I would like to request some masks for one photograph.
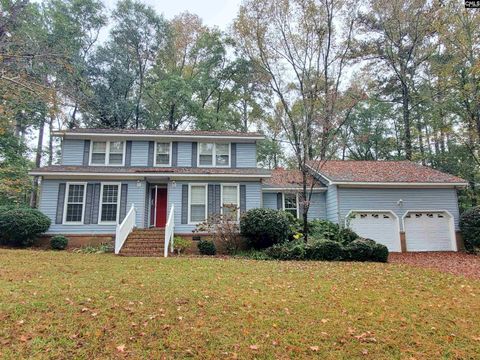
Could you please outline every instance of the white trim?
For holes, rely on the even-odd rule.
[[[121,183],[119,182],[101,182],[101,184],[100,188],[101,188],[99,201],[99,205],[98,224],[101,225],[114,225],[118,224],[121,198]],[[117,204],[116,221],[101,221],[102,210],[103,202],[103,191],[104,185],[117,185],[118,192],[117,195]]]
[[[448,215],[450,219],[449,224],[450,235],[451,239],[451,243],[453,251],[458,251],[456,239],[455,225],[454,221],[454,217],[452,213],[450,211],[443,209],[434,210],[430,209],[425,209],[421,210],[407,210],[402,217],[402,226],[405,233],[405,241],[406,251],[408,251],[406,234],[405,229],[405,219],[408,214],[417,212],[420,213],[444,213]]]
[[[296,211],[297,213],[296,217],[298,220],[300,212],[299,209],[299,192],[295,193],[296,201]],[[286,211],[285,204],[285,196],[286,192],[282,192],[282,210],[285,211]],[[289,208],[289,210],[292,210],[294,208]]]
[[[240,221],[240,184],[238,183],[221,183],[220,186],[221,187],[220,204],[221,209],[220,209],[222,216],[223,214],[223,190],[224,186],[231,186],[231,187],[235,186],[237,189],[237,221]]]
[[[172,146],[172,142],[164,141],[155,141],[154,144],[154,167],[171,167],[172,161],[172,151],[173,153]],[[162,143],[169,144],[169,163],[167,164],[157,164],[157,143]]]
[[[67,182],[66,185],[64,201],[64,205],[62,217],[62,224],[65,225],[82,225],[84,222],[84,217],[86,201],[87,183],[88,182]],[[84,187],[82,207],[81,220],[80,222],[68,222],[66,221],[67,213],[68,197],[70,185],[83,185]]]
[[[224,135],[207,135],[185,134],[123,134],[119,134],[112,132],[111,134],[105,133],[79,133],[64,131],[54,131],[51,136],[62,137],[68,136],[74,138],[86,138],[90,137],[101,138],[145,138],[149,139],[164,138],[176,138],[189,139],[224,140],[264,140],[266,136],[258,135],[246,136]]]
[[[230,168],[231,166],[231,142],[197,142],[197,167],[200,168]],[[213,145],[212,152],[212,165],[201,165],[200,162],[200,144],[211,144]],[[228,145],[228,154],[229,158],[228,165],[217,165],[216,152],[216,150],[217,144]]]
[[[106,166],[119,167],[123,167],[125,166],[126,150],[126,141],[120,140],[116,141],[114,140],[96,141],[92,140],[90,141],[89,162],[89,166]],[[103,164],[93,164],[92,162],[93,148],[93,143],[95,142],[104,142],[106,143],[105,154],[105,160]],[[122,164],[110,164],[110,144],[113,142],[118,142],[122,143]]]
[[[208,205],[208,184],[204,183],[189,183],[188,186],[188,199],[187,203],[188,209],[188,224],[193,225],[199,224],[207,219],[208,209],[207,211]],[[204,220],[200,221],[194,222],[191,221],[191,187],[194,186],[203,186],[205,189],[205,215]]]
[[[262,187],[262,191],[265,192],[269,192],[296,191],[303,192],[303,188],[299,187],[290,187],[292,188],[286,187],[275,187],[277,188],[271,187]],[[311,190],[307,190],[307,192],[323,192],[327,191],[328,188],[326,187],[321,187],[319,188],[315,188]]]

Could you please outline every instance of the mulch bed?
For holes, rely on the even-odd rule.
[[[389,256],[389,262],[394,263],[405,264],[413,266],[432,269],[456,275],[462,275],[471,278],[480,279],[480,256],[458,252],[424,252],[420,253],[391,253]]]

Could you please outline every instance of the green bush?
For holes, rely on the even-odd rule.
[[[344,257],[344,250],[342,244],[338,242],[330,240],[318,240],[313,242],[306,245],[306,258],[310,260],[325,260],[329,261],[334,260],[342,260]]]
[[[175,236],[174,238],[173,247],[174,245],[174,250],[179,254],[183,253],[185,250],[191,246],[192,242],[191,240],[179,236]]]
[[[280,244],[276,244],[270,247],[265,250],[265,254],[269,257],[273,259],[280,260],[304,260],[306,255],[305,244],[300,241],[290,241],[292,242],[287,242]]]
[[[68,245],[69,239],[63,235],[54,235],[50,240],[50,245],[52,249],[57,250],[62,250],[66,249],[67,245]]]
[[[460,228],[464,242],[466,250],[470,252],[480,252],[480,205],[475,207],[471,208],[463,213],[460,218]]]
[[[213,241],[207,240],[200,240],[197,246],[199,246],[198,247],[200,254],[205,255],[215,255],[216,253],[216,247]]]
[[[5,244],[16,246],[31,246],[35,238],[39,235],[47,231],[50,226],[51,222],[49,218],[39,211],[35,209],[24,207],[0,206],[0,241]]]
[[[388,257],[389,253],[388,249],[385,245],[379,244],[378,243],[373,247],[371,259],[373,261],[386,263],[388,261]]]
[[[340,242],[345,245],[346,245],[361,237],[349,228],[343,228],[339,230],[338,238],[339,242]]]
[[[291,218],[287,212],[264,208],[250,209],[241,217],[240,224],[240,230],[242,235],[247,239],[250,246],[256,249],[268,248],[273,245],[285,242],[292,236],[291,223]]]
[[[360,238],[355,240],[349,244],[345,247],[345,252],[348,260],[359,261],[367,261],[372,260],[373,252],[374,252],[374,248],[377,244],[373,240],[369,239]]]
[[[338,241],[340,227],[336,224],[330,221],[326,220],[320,220],[319,219],[308,222],[309,235],[314,238],[319,239]]]

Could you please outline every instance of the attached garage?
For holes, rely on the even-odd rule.
[[[381,244],[385,245],[392,252],[401,252],[401,247],[399,221],[397,216],[392,211],[361,211],[353,210],[349,214],[346,221],[348,226],[359,235],[363,237],[372,239]]]
[[[453,216],[448,211],[409,211],[403,216],[404,225],[406,248],[407,251],[457,251],[455,236]]]

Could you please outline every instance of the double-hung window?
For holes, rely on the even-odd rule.
[[[207,216],[207,185],[203,184],[189,184],[189,223],[196,223],[201,222],[205,220]]]
[[[120,166],[124,165],[124,153],[125,143],[121,141],[92,141],[90,165],[103,165]]]
[[[283,210],[290,213],[296,218],[298,218],[299,213],[298,212],[298,198],[296,193],[284,193],[283,196]]]
[[[222,213],[226,219],[230,220],[239,221],[239,188],[238,184],[223,184],[222,187],[221,197],[222,201]]]
[[[155,162],[155,166],[170,166],[171,164],[171,142],[156,142]]]
[[[85,199],[86,192],[85,191],[85,187],[86,187],[84,183],[67,183],[66,187],[65,200],[63,219],[63,223],[68,224],[79,224],[83,223],[83,219]]]
[[[102,183],[101,188],[100,206],[99,223],[106,224],[116,224],[118,221],[119,206],[119,202],[120,184],[116,183]]]
[[[230,143],[198,143],[198,162],[199,166],[210,167],[208,166],[225,167],[230,167]]]

